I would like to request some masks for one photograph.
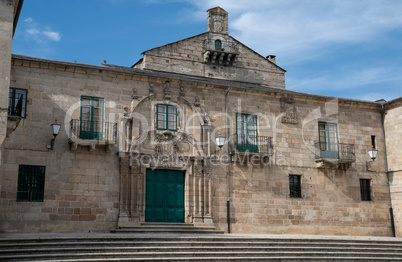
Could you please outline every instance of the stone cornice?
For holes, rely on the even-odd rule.
[[[295,99],[314,102],[319,101],[324,102],[336,99],[344,106],[352,106],[376,109],[381,110],[381,103],[368,101],[320,95],[301,92],[277,88],[269,85],[256,84],[245,82],[212,78],[175,73],[151,70],[144,70],[128,67],[109,65],[94,65],[45,59],[20,55],[12,54],[12,64],[16,66],[23,66],[44,69],[53,69],[57,71],[62,71],[78,73],[97,74],[107,71],[109,77],[113,77],[127,79],[143,80],[152,77],[192,82],[208,86],[215,86],[218,88],[226,88],[230,86],[233,89],[243,90],[243,92],[257,93],[262,92],[270,96],[276,96],[280,97],[292,95]],[[393,103],[402,99],[402,98],[391,101],[385,104]]]

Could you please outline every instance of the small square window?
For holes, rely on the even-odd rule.
[[[361,201],[371,201],[371,192],[370,183],[370,179],[360,179],[360,187],[361,197]]]
[[[18,202],[43,202],[44,198],[44,192],[45,170],[45,166],[40,166],[20,165],[19,168],[18,180],[17,199]]]
[[[22,89],[10,88],[9,91],[8,115],[17,116],[19,116],[25,118],[26,116],[26,108],[27,94],[27,90]]]
[[[289,175],[289,187],[290,197],[295,198],[301,198],[301,176],[299,175]]]

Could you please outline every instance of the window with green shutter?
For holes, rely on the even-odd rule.
[[[290,197],[295,198],[301,198],[301,176],[299,175],[289,175],[289,187]]]
[[[43,202],[44,198],[44,191],[45,171],[45,167],[43,166],[20,165],[19,168],[18,180],[17,197],[17,202]]]
[[[81,96],[81,105],[80,128],[80,139],[92,139],[103,140],[103,112],[104,100],[103,98],[86,96]]]
[[[156,105],[157,125],[157,130],[162,130],[177,131],[177,107],[173,105],[159,104]]]
[[[337,128],[337,124],[335,123],[320,122],[318,123],[319,131],[319,139],[320,157],[325,158],[339,159],[338,139]]]
[[[237,133],[236,131],[237,145],[237,150],[241,152],[249,151],[250,152],[258,152],[258,141],[257,120],[257,116],[248,114],[236,113],[236,125]]]

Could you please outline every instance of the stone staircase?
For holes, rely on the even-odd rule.
[[[162,234],[168,233],[189,234],[224,234],[224,231],[218,230],[213,225],[207,226],[195,226],[194,224],[172,223],[141,223],[140,226],[136,226],[132,227],[128,226],[124,227],[119,227],[118,229],[110,231],[113,233],[125,233],[148,234],[153,233]]]
[[[42,234],[22,235],[0,234],[0,261],[283,261],[402,261],[402,239],[388,238],[375,238],[369,237],[365,238],[318,236],[249,235],[237,235],[217,234],[211,235],[167,234],[131,234],[57,234],[51,235]]]

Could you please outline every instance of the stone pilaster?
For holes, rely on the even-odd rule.
[[[13,36],[14,14],[17,5],[19,1],[13,0],[8,0],[6,1],[2,0],[0,3],[0,190],[1,192],[2,182],[3,167],[2,163],[3,143],[7,133],[8,101],[10,83],[11,63],[12,40]]]

